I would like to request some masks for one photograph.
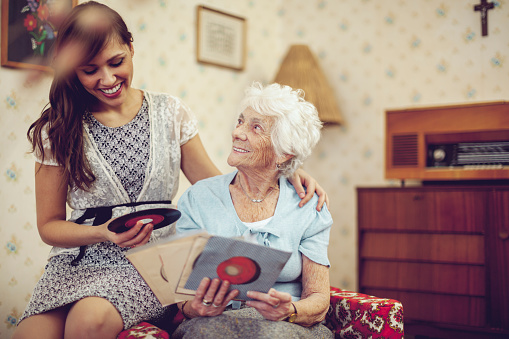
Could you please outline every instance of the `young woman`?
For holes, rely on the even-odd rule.
[[[132,88],[134,50],[131,35],[119,14],[105,5],[91,1],[76,6],[60,27],[55,47],[55,75],[50,91],[50,105],[31,126],[28,133],[36,157],[35,180],[38,230],[43,241],[53,246],[45,272],[38,283],[14,334],[14,338],[115,338],[120,331],[145,319],[154,322],[167,316],[168,309],[163,308],[139,274],[124,256],[126,250],[164,236],[172,231],[168,227],[153,231],[153,225],[139,222],[127,232],[117,234],[107,229],[111,219],[139,210],[169,206],[177,191],[180,169],[192,184],[199,180],[220,174],[206,153],[197,133],[196,120],[188,107],[176,97]],[[327,194],[303,171],[293,179],[297,192],[301,193],[301,206],[310,200],[315,190],[322,196],[316,208],[321,209]],[[66,215],[66,204],[73,210],[70,219]],[[301,184],[308,186],[306,195]]]

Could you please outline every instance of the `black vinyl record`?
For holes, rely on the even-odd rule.
[[[151,223],[154,230],[164,227],[173,223],[179,219],[182,213],[176,209],[166,208],[160,208],[158,209],[150,209],[134,212],[120,217],[111,221],[108,227],[109,230],[116,233],[121,233],[127,231],[135,225],[139,220],[143,221],[144,225]]]

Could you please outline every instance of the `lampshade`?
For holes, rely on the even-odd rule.
[[[289,86],[295,89],[302,89],[305,93],[305,99],[315,105],[319,114],[320,120],[325,123],[338,124],[342,124],[343,120],[342,116],[334,96],[334,93],[319,65],[317,60],[307,45],[292,45],[284,59],[276,76],[274,82]]]

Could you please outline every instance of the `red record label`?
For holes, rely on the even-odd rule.
[[[259,278],[260,272],[260,268],[258,264],[253,260],[249,258],[241,256],[232,257],[220,263],[217,267],[216,272],[218,276],[221,280],[228,280],[232,284],[246,284],[250,283],[254,281]]]
[[[125,222],[125,226],[129,228],[132,228],[138,221],[142,220],[144,224],[152,223],[155,226],[164,220],[164,217],[160,215],[152,214],[149,214],[145,215],[141,215],[130,219]]]

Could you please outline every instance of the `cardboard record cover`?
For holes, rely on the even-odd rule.
[[[192,232],[182,235],[177,235],[127,251],[126,256],[147,283],[163,306],[170,305],[182,301],[194,298],[194,291],[183,290],[178,294],[176,290],[185,266],[189,259],[190,254],[197,251],[201,252],[199,244],[205,244],[210,235],[202,230],[198,232]]]
[[[231,281],[231,289],[238,289],[240,293],[237,299],[242,300],[248,300],[246,293],[250,290],[266,292],[274,285],[281,271],[291,255],[290,253],[251,243],[239,239],[213,236],[204,231],[192,231],[180,235],[176,235],[127,251],[126,256],[147,283],[163,306],[169,305],[186,300],[192,299],[199,284],[203,277],[216,278]]]

